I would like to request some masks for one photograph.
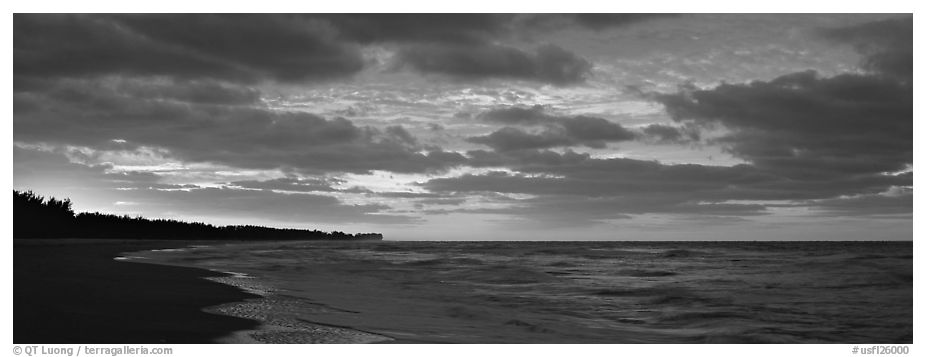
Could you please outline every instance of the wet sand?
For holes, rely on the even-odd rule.
[[[220,277],[224,274],[201,269],[150,264],[128,264],[112,259],[124,252],[189,246],[189,241],[71,240],[18,240],[14,242],[14,307],[13,342],[17,344],[31,343],[211,343],[227,337],[235,331],[254,329],[260,324],[256,321],[204,312],[203,308],[259,297],[234,287],[204,279],[208,277]]]

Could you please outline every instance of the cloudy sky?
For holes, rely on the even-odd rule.
[[[13,19],[13,187],[75,200],[75,209],[226,224],[246,224],[385,233],[388,239],[510,239],[733,240],[912,239],[913,167],[912,16],[900,14],[721,14],[363,15],[15,15]]]

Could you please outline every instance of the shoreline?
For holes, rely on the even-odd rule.
[[[220,343],[240,331],[257,328],[259,321],[207,312],[207,308],[260,297],[237,288],[207,279],[227,276],[221,273],[198,268],[153,264],[128,264],[114,259],[124,253],[155,249],[181,248],[200,241],[51,239],[14,239],[13,343]]]
[[[217,315],[241,318],[257,322],[257,326],[249,329],[235,331],[214,341],[218,343],[247,344],[324,344],[407,343],[383,334],[359,329],[350,326],[311,321],[300,317],[292,316],[288,307],[300,305],[307,309],[318,309],[321,305],[287,294],[286,290],[267,283],[262,277],[220,268],[203,268],[188,264],[180,264],[149,257],[146,253],[158,251],[150,250],[126,252],[123,262],[157,265],[188,267],[208,270],[222,275],[205,277],[203,279],[229,286],[255,296],[243,300],[205,307],[203,311]],[[174,249],[159,249],[165,251]]]

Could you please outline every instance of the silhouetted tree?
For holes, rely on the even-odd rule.
[[[38,237],[64,237],[73,232],[75,217],[70,199],[59,200],[54,198],[47,199],[30,191],[23,192],[14,190],[14,236],[27,238]]]
[[[140,217],[121,216],[96,212],[73,214],[72,203],[69,199],[60,200],[53,198],[46,199],[30,191],[14,191],[14,238],[109,238],[132,239],[173,239],[294,240],[382,240],[382,235],[378,233],[348,234],[338,231],[328,233],[316,230],[285,229],[246,225],[217,227],[212,225],[198,222],[185,222],[167,219],[148,219]]]

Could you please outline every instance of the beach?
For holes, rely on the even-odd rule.
[[[13,343],[210,343],[235,331],[257,327],[256,321],[205,312],[203,308],[255,297],[234,287],[203,279],[221,274],[201,269],[149,264],[128,264],[114,260],[121,252],[187,246],[190,242],[121,240],[18,240],[14,241]]]

